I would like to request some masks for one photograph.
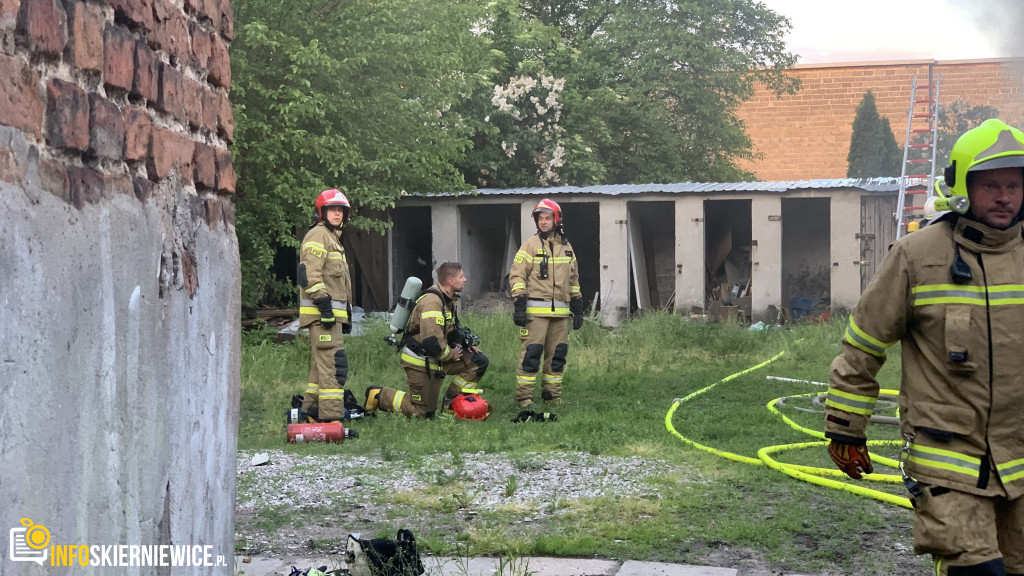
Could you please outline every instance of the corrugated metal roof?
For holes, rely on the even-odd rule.
[[[481,188],[475,192],[479,195],[535,195],[588,194],[611,195],[655,193],[675,194],[680,193],[739,192],[781,192],[810,189],[855,188],[873,192],[897,192],[899,188],[899,177],[886,177],[884,178],[853,178],[766,182],[706,183],[693,182],[658,184],[638,184],[509,188],[505,189]],[[446,197],[453,194],[440,194]]]

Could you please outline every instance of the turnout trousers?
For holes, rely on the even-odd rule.
[[[301,410],[308,414],[313,413],[317,420],[324,422],[344,419],[344,388],[348,373],[348,363],[343,344],[343,326],[339,320],[331,329],[325,329],[318,321],[309,326],[311,345],[311,369]]]
[[[571,321],[571,317],[531,317],[526,327],[520,328],[520,338],[522,345],[520,359],[517,370],[516,400],[520,407],[525,407],[532,403],[537,376],[543,366],[543,372],[541,395],[545,402],[557,403],[561,399],[562,385],[562,376],[565,365],[568,348],[568,335]],[[543,355],[543,365],[540,361]]]

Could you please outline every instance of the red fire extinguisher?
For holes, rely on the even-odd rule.
[[[349,438],[358,438],[358,432],[353,429],[347,429],[339,422],[332,422],[328,423],[292,423],[287,425],[287,442],[292,443],[315,442],[336,442],[340,443]]]

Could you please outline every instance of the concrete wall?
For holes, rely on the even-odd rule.
[[[766,311],[769,306],[789,306],[782,302],[782,218],[781,197],[776,195],[759,195],[752,198],[751,209],[752,240],[751,257],[752,283],[751,302],[751,316],[754,321],[763,320],[772,321],[776,320],[767,318]]]
[[[185,544],[207,546],[228,560],[226,567],[201,569],[206,574],[232,574],[236,453],[239,393],[240,275],[232,202],[235,180],[228,147],[234,132],[227,92],[231,77],[226,48],[234,30],[228,0],[114,0],[108,3],[71,0],[0,0],[0,262],[0,461],[0,527],[5,534],[25,517],[49,529],[51,545]],[[0,575],[43,573],[31,563],[12,561],[5,543]],[[197,568],[132,568],[134,574],[192,574]],[[97,574],[126,573],[126,568],[91,568]]]
[[[675,202],[676,242],[675,252],[676,264],[676,310],[687,314],[692,307],[703,309],[705,305],[705,258],[704,247],[705,235],[703,205],[704,198],[699,196],[677,198]]]
[[[838,195],[832,197],[830,205],[831,255],[831,300],[833,310],[840,308],[853,309],[859,299],[861,292],[861,265],[860,242],[857,236],[861,230],[860,209],[860,197],[856,195]]]
[[[802,87],[796,94],[777,97],[763,86],[758,88],[753,98],[740,107],[738,114],[754,144],[754,151],[762,155],[758,159],[739,164],[762,181],[844,178],[848,167],[847,158],[856,108],[869,88],[874,93],[879,114],[889,119],[897,142],[902,145],[905,135],[913,78],[917,73],[919,84],[926,84],[935,77],[941,77],[939,95],[940,105],[947,106],[956,99],[962,99],[971,105],[992,106],[999,110],[1001,117],[1009,122],[1024,122],[1024,58],[964,61],[939,61],[927,60],[807,65],[799,65],[788,74],[802,81]]]

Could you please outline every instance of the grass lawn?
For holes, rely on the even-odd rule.
[[[416,494],[383,491],[375,497],[422,514],[415,533],[427,549],[437,553],[552,555],[695,563],[734,567],[754,565],[766,570],[855,574],[926,573],[926,561],[910,554],[912,513],[895,505],[797,480],[764,466],[737,462],[684,442],[666,427],[666,416],[676,400],[712,386],[676,408],[669,422],[679,435],[713,450],[754,458],[762,447],[814,441],[765,408],[775,398],[825,390],[821,386],[766,378],[770,376],[826,382],[829,364],[838,351],[846,320],[753,331],[742,326],[705,323],[666,314],[650,314],[610,331],[588,323],[572,335],[557,422],[516,424],[509,421],[518,411],[514,398],[519,343],[509,314],[466,314],[462,322],[478,333],[491,363],[482,385],[496,412],[484,423],[443,418],[421,422],[390,415],[353,422],[361,438],[338,445],[285,445],[283,418],[292,394],[303,392],[309,369],[308,340],[273,345],[273,333],[253,331],[244,334],[239,447],[243,454],[269,449],[316,459],[327,455],[365,458],[431,478],[430,489]],[[463,513],[474,489],[451,479],[465,460],[477,454],[507,455],[527,469],[535,459],[582,455],[626,458],[640,456],[667,472],[644,470],[645,493],[627,496],[584,498],[551,505],[562,509],[524,527],[518,522],[524,511],[500,506],[484,509],[469,522]],[[361,401],[365,387],[375,384],[404,389],[404,375],[394,349],[385,345],[386,326],[370,324],[365,335],[345,338],[351,366],[348,386]],[[317,522],[318,510],[304,510],[301,523],[281,508],[267,507],[238,520],[242,530],[294,530],[296,524]],[[809,397],[789,399],[779,410],[799,425],[821,431],[822,415]],[[824,445],[777,453],[776,458],[784,462],[831,468]],[[879,377],[883,388],[898,388],[899,354],[897,346]],[[394,536],[396,517],[362,524],[363,532]],[[898,440],[896,427],[874,424],[868,430],[871,439]],[[868,487],[903,496],[901,484],[862,483]],[[251,472],[239,474],[239,500],[246,499]],[[722,381],[780,354],[765,367]],[[505,479],[505,492],[517,490],[515,474]],[[896,447],[879,447],[877,453],[896,458]],[[896,473],[877,465],[877,472]]]

